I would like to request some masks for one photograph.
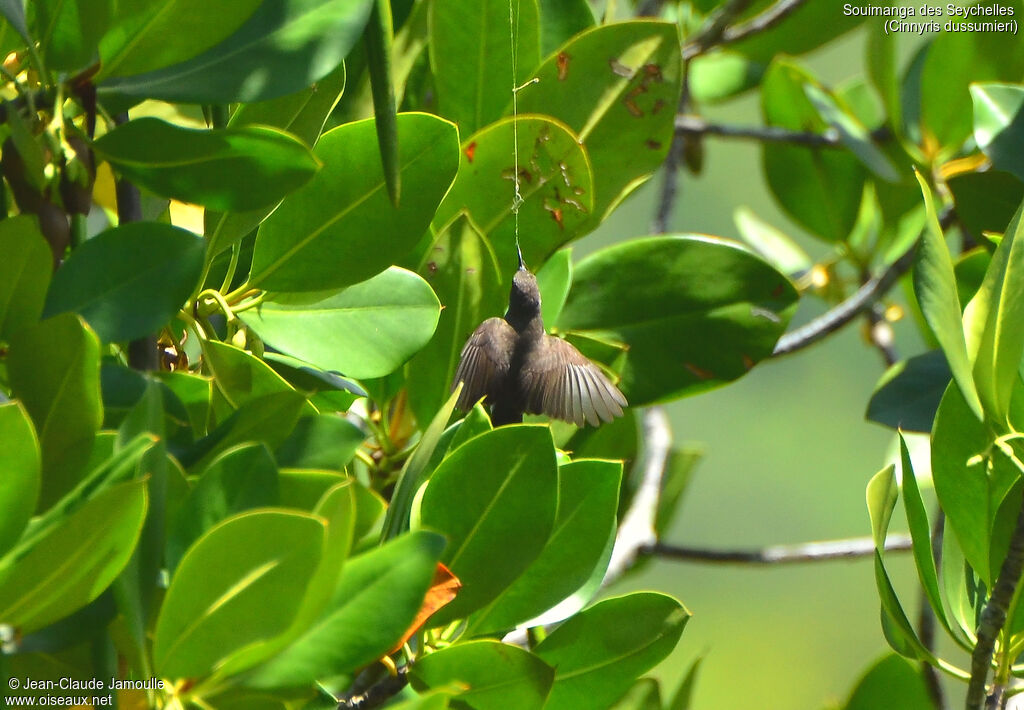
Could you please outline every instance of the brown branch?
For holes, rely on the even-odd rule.
[[[709,135],[733,139],[755,140],[760,142],[787,143],[808,147],[829,148],[842,148],[838,131],[830,128],[823,133],[794,131],[774,126],[752,127],[734,126],[710,123],[699,116],[681,114],[675,118],[675,133],[705,136]]]
[[[702,30],[684,44],[682,50],[683,59],[688,60],[700,55],[719,44],[729,25],[752,4],[753,0],[731,0],[709,17]]]
[[[992,701],[986,707],[999,707],[1005,690],[1005,679],[996,678],[990,697],[986,698],[986,682],[991,665],[996,641],[1006,622],[1007,613],[1024,570],[1024,500],[1021,507],[1006,557],[1003,562],[991,594],[982,611],[977,632],[977,642],[971,657],[971,672],[966,701],[966,710],[985,710],[987,698]]]
[[[642,549],[642,554],[680,561],[751,565],[769,565],[814,562],[842,559],[853,559],[871,556],[876,552],[872,537],[854,538],[789,545],[777,545],[753,549],[716,550],[705,548],[675,545],[659,542]],[[907,551],[911,549],[910,535],[890,535],[884,547],[887,552]]]
[[[719,45],[734,43],[770,29],[781,22],[806,2],[806,0],[781,0],[774,5],[745,23],[727,28],[723,33]]]

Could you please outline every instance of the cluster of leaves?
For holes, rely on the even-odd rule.
[[[225,3],[0,2],[7,88],[4,175],[18,211],[0,220],[0,453],[0,624],[6,634],[4,672],[16,677],[161,678],[163,686],[121,695],[138,703],[242,707],[327,703],[371,685],[404,658],[423,706],[444,707],[452,696],[471,707],[608,707],[674,647],[689,615],[678,601],[652,592],[591,603],[604,578],[638,440],[633,414],[597,433],[531,423],[494,430],[481,406],[452,424],[451,379],[461,344],[480,320],[501,313],[515,261],[516,220],[526,261],[540,272],[546,320],[619,377],[634,406],[670,399],[733,380],[769,354],[795,308],[796,292],[784,276],[746,249],[713,237],[650,237],[597,253],[573,267],[566,244],[588,233],[662,162],[672,141],[682,66],[678,28],[672,21],[637,21],[597,26],[586,3],[514,3],[464,0],[395,3],[394,16],[375,0],[273,0]],[[515,628],[565,621],[552,634],[534,633],[529,650],[498,640]],[[184,203],[204,207],[201,236],[170,217]],[[382,114],[381,66],[403,112]],[[139,371],[142,362],[159,349],[159,372]],[[678,457],[670,482],[685,477],[688,458]]]

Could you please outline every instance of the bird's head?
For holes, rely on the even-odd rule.
[[[521,331],[535,319],[539,319],[541,299],[536,277],[522,265],[514,274],[510,291],[508,310],[505,318],[517,331]]]

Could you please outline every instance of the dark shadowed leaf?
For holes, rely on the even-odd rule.
[[[0,339],[8,340],[15,331],[38,320],[41,314],[52,271],[52,254],[40,231],[38,221],[30,215],[8,217],[0,223],[0,252],[5,256],[0,262]]]
[[[933,350],[897,363],[887,370],[877,384],[868,405],[866,418],[889,427],[914,432],[930,432],[939,403],[950,381],[951,375],[946,359],[941,350]]]

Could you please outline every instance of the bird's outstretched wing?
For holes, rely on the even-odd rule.
[[[515,330],[501,317],[492,317],[480,324],[468,339],[462,351],[454,379],[453,388],[461,380],[464,384],[456,405],[460,410],[468,410],[485,395],[493,401],[497,396],[509,371],[516,338]]]
[[[520,386],[526,397],[526,412],[543,414],[582,426],[585,421],[595,426],[602,420],[609,421],[622,414],[622,407],[627,405],[627,401],[617,387],[608,380],[598,367],[569,343],[553,336],[545,335],[541,343],[528,359],[520,374]]]

